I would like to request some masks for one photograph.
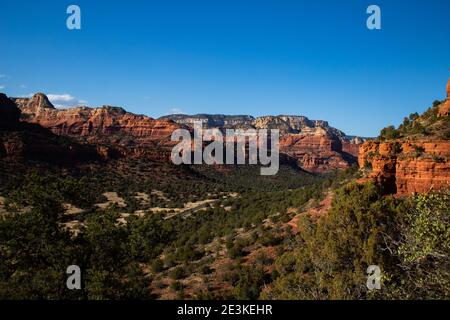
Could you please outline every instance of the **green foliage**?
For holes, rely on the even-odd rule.
[[[391,299],[444,298],[449,296],[449,275],[450,267],[448,262],[449,248],[449,193],[414,196],[412,200],[381,197],[381,192],[372,184],[361,185],[351,184],[336,191],[330,213],[317,223],[307,216],[303,217],[299,223],[300,234],[298,235],[296,248],[277,259],[276,269],[280,276],[274,281],[274,289],[272,293],[262,297],[281,299],[361,299],[380,298]],[[365,286],[367,278],[366,268],[370,265],[378,265],[383,270],[382,290],[369,292]]]
[[[185,272],[185,268],[181,266],[178,266],[171,270],[170,275],[171,278],[175,280],[178,280],[184,278],[186,274]]]
[[[422,155],[425,151],[425,148],[420,146],[414,146],[415,152],[417,157]]]
[[[269,280],[266,275],[262,268],[258,267],[254,268],[243,268],[240,273],[239,278],[235,286],[234,293],[236,299],[241,300],[254,300],[258,298],[260,294],[260,290],[264,283]]]
[[[449,250],[448,243],[450,236],[450,230],[449,226],[450,218],[450,193],[441,193],[443,194],[436,193],[425,195],[415,195],[412,200],[415,208],[408,212],[405,219],[410,227],[405,232],[403,243],[399,248],[399,252],[405,262],[422,261],[428,257],[441,258],[446,256]]]
[[[205,265],[203,267],[202,265],[201,272],[202,274],[206,275],[212,273],[213,270],[209,267],[210,266]]]
[[[392,125],[382,129],[378,138],[383,141],[386,140],[390,140],[402,138],[413,138],[420,137],[418,138],[430,137],[447,139],[450,130],[448,126],[449,117],[438,117],[438,111],[442,101],[435,100],[430,108],[428,108],[421,116],[417,112],[409,115],[409,117],[405,117],[401,125],[397,129]]]
[[[175,291],[180,291],[184,288],[183,287],[182,283],[178,281],[175,281],[170,284],[170,288]]]
[[[228,256],[233,259],[236,259],[241,257],[245,255],[244,254],[243,250],[245,246],[245,245],[244,241],[240,238],[236,240],[236,241],[228,250]]]
[[[364,168],[367,170],[371,171],[373,168],[372,163],[366,160],[365,160],[364,164]]]
[[[149,285],[151,279],[142,272],[150,265],[153,277],[170,276],[174,281],[171,286],[180,298],[189,296],[179,281],[193,272],[200,272],[207,283],[212,278],[229,283],[229,292],[212,292],[208,284],[196,297],[248,299],[265,298],[298,299],[449,298],[449,192],[416,195],[410,199],[385,197],[374,184],[342,184],[357,175],[355,168],[345,172],[332,174],[327,178],[319,178],[315,184],[289,190],[269,191],[245,190],[238,197],[223,199],[217,195],[217,206],[187,215],[178,215],[168,218],[162,214],[147,214],[143,217],[129,216],[126,224],[118,223],[119,213],[117,209],[93,210],[92,205],[99,195],[85,186],[83,179],[67,178],[60,179],[34,174],[25,178],[23,184],[8,192],[8,212],[0,217],[0,299],[141,299],[150,298]],[[293,217],[287,211],[292,207],[301,209],[321,200],[324,189],[337,187],[330,212],[317,221],[308,215],[301,216],[296,237],[287,234],[281,226]],[[75,203],[91,210],[83,216],[80,233],[75,237],[61,226],[66,220],[62,203]],[[234,259],[227,270],[210,266],[213,259],[208,251],[214,239],[220,249],[225,241],[228,256]],[[83,289],[78,291],[67,290],[65,285],[67,265],[78,264],[82,271]],[[366,287],[367,265],[379,265],[383,273],[382,291],[369,292]],[[279,255],[275,262],[275,271],[268,267],[274,262],[265,252],[252,255],[252,265],[241,264],[242,257],[253,249],[270,246]],[[120,192],[128,202],[128,209],[138,205],[134,200],[134,193],[125,187]],[[165,189],[163,194],[182,203],[189,197]],[[150,201],[167,201],[154,196]],[[272,289],[261,291],[268,283]],[[206,186],[202,192],[212,192]]]
[[[450,284],[449,280],[450,266],[449,260],[450,250],[450,192],[448,191],[423,195],[414,195],[411,200],[411,208],[406,213],[401,225],[401,233],[402,237],[397,247],[396,252],[400,259],[400,265],[402,272],[402,278],[399,285],[393,287],[394,296],[411,299],[435,299],[450,298]]]
[[[0,297],[4,299],[107,299],[144,298],[149,297],[146,288],[148,282],[137,264],[129,258],[127,246],[127,235],[124,228],[117,225],[118,214],[112,210],[90,216],[86,222],[87,227],[78,238],[74,238],[60,226],[60,220],[63,215],[61,200],[73,198],[73,194],[63,187],[57,190],[57,186],[65,185],[60,181],[50,181],[33,174],[22,187],[11,192],[10,203],[10,212],[0,219]],[[71,264],[79,265],[82,271],[83,289],[79,291],[71,291],[66,288],[65,282],[67,278],[66,269]]]
[[[164,264],[162,260],[157,258],[152,261],[151,266],[153,272],[157,273],[161,272],[164,268]]]
[[[381,249],[384,245],[381,238],[382,233],[388,233],[392,227],[389,218],[396,206],[391,200],[384,200],[379,190],[372,184],[362,185],[352,184],[337,190],[330,213],[317,224],[307,217],[303,218],[298,225],[301,231],[298,240],[298,248],[292,253],[287,253],[277,260],[277,270],[281,275],[275,282],[275,297],[286,299],[336,299],[367,298],[367,293],[365,286],[366,268],[370,264],[384,265],[386,258]]]
[[[61,213],[57,211],[58,205],[50,201],[47,212],[45,205],[38,206],[26,213],[10,213],[0,219],[0,299],[45,299],[76,298],[65,288],[66,268],[74,262],[78,249],[76,245],[68,246],[69,236],[57,227],[54,217]],[[44,192],[42,201],[46,199],[47,194]]]
[[[394,143],[392,147],[392,151],[394,155],[398,154],[402,152],[402,149],[401,144],[396,142],[397,143]]]
[[[381,130],[379,138],[383,140],[390,140],[395,139],[400,137],[400,136],[399,132],[395,129],[395,127],[391,125]]]

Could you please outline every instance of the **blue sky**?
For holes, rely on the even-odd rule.
[[[41,91],[64,103],[97,106],[105,104],[122,106],[130,111],[156,117],[175,111],[186,113],[211,113],[263,115],[272,114],[297,114],[325,120],[348,134],[376,136],[380,129],[390,124],[399,124],[408,113],[425,110],[436,99],[445,99],[445,85],[450,75],[450,0],[409,1],[404,0],[384,1],[343,0],[339,1],[194,0],[124,1],[42,1],[0,0],[0,41],[0,91],[12,96],[20,96]],[[366,27],[366,8],[371,4],[380,5],[382,12],[382,30],[369,31]],[[66,9],[72,3],[81,7],[82,30],[69,31],[66,27]]]

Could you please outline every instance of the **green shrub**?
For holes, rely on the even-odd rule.
[[[170,277],[175,280],[177,280],[181,279],[185,277],[185,268],[183,266],[180,266],[176,267],[170,271]]]
[[[151,264],[152,271],[156,273],[157,273],[161,272],[164,268],[164,264],[162,260],[160,259],[154,259]]]

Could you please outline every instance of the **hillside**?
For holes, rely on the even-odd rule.
[[[389,139],[383,137],[363,143],[360,153],[360,169],[349,166],[351,153],[344,151],[346,137],[326,126],[324,122],[310,122],[301,117],[265,117],[253,122],[251,126],[284,128],[280,170],[276,176],[261,176],[257,165],[172,165],[163,154],[170,149],[169,139],[170,129],[190,125],[131,114],[118,107],[55,109],[44,95],[39,94],[30,99],[12,100],[0,94],[0,254],[1,258],[0,299],[108,299],[115,300],[138,299],[413,299],[421,298],[446,299],[450,296],[448,277],[448,217],[449,207],[448,180],[448,140],[442,140],[436,125],[432,135],[409,140],[407,131],[400,137]],[[82,267],[84,283],[81,291],[75,292],[62,287],[66,278],[65,267],[75,263]],[[367,266],[377,264],[384,274],[381,290],[371,291],[366,288]],[[242,124],[241,117],[228,121],[226,116],[219,116],[212,124],[235,127]],[[328,173],[310,173],[299,167],[298,162],[305,168],[328,169]],[[434,123],[439,123],[448,116],[439,111]],[[386,196],[387,192],[400,194],[405,197]],[[441,192],[429,192],[428,184]],[[416,117],[425,123],[427,115]],[[410,197],[412,191],[424,192]],[[357,182],[363,173],[368,177]]]

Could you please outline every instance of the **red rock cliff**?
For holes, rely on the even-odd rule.
[[[28,99],[15,99],[15,102],[22,112],[22,120],[31,123],[36,123],[51,130],[54,134],[76,137],[88,142],[99,144],[112,145],[122,154],[139,157],[149,157],[155,160],[168,160],[169,154],[168,149],[174,144],[170,140],[171,133],[181,126],[169,120],[156,120],[146,116],[129,113],[118,107],[104,106],[100,108],[78,107],[66,109],[55,109],[45,95],[39,93]]]
[[[93,136],[112,135],[120,133],[129,135],[138,138],[144,138],[147,140],[158,140],[167,139],[173,131],[180,127],[172,121],[168,120],[156,120],[146,116],[129,113],[123,109],[118,107],[105,106],[98,108],[79,107],[67,109],[55,109],[43,94],[36,94],[30,99],[16,99],[16,103],[21,110],[24,118],[28,122],[37,123],[49,129],[56,134],[60,134],[80,136]]]
[[[333,169],[347,169],[352,162],[351,155],[345,156],[342,151],[342,144],[340,140],[330,136],[323,132],[318,132],[315,134],[289,134],[285,135],[280,138],[280,151],[296,159],[301,167],[306,170],[312,172],[324,172]]]
[[[245,129],[275,129],[279,130],[280,136],[280,151],[284,154],[288,155],[290,160],[294,158],[298,165],[305,170],[312,172],[324,172],[335,169],[344,169],[357,162],[359,145],[364,141],[360,138],[356,138],[350,139],[341,131],[330,126],[327,121],[317,120],[311,120],[304,116],[294,115],[263,116],[257,118],[247,115],[230,116],[228,115],[209,115],[205,114],[191,115],[181,115],[177,114],[165,116],[159,119],[172,119],[178,123],[190,126],[196,121],[201,121],[206,128],[217,128],[223,132],[227,129],[231,128],[236,129],[240,128]]]
[[[401,138],[394,140],[382,142],[378,141],[367,141],[360,147],[358,163],[360,167],[370,171],[368,178],[372,179],[383,185],[387,192],[405,195],[415,192],[420,193],[450,187],[450,140],[446,139],[448,131],[448,112],[450,105],[450,78],[446,86],[447,99],[441,104],[428,110],[414,121],[428,128],[426,134],[418,134],[414,131],[410,132],[403,127],[403,131],[399,131]]]
[[[441,117],[447,116],[449,115],[450,107],[450,77],[449,79],[446,88],[447,94],[447,98],[445,102],[443,103],[439,109],[438,116]]]
[[[444,188],[450,186],[450,141],[446,140],[439,140],[429,141],[424,140],[420,141],[390,142],[367,141],[361,147],[358,161],[361,168],[371,169],[370,178],[383,185],[388,192],[400,195],[406,195],[415,192],[421,193]]]
[[[104,159],[104,152],[93,146],[80,144],[70,139],[63,142],[54,134],[38,125],[20,122],[21,113],[14,102],[5,95],[0,93],[0,160],[16,165],[22,161],[44,161],[48,163],[68,164],[83,163],[94,161],[98,161]],[[45,96],[38,95],[34,102],[40,106],[50,106],[48,101]]]

